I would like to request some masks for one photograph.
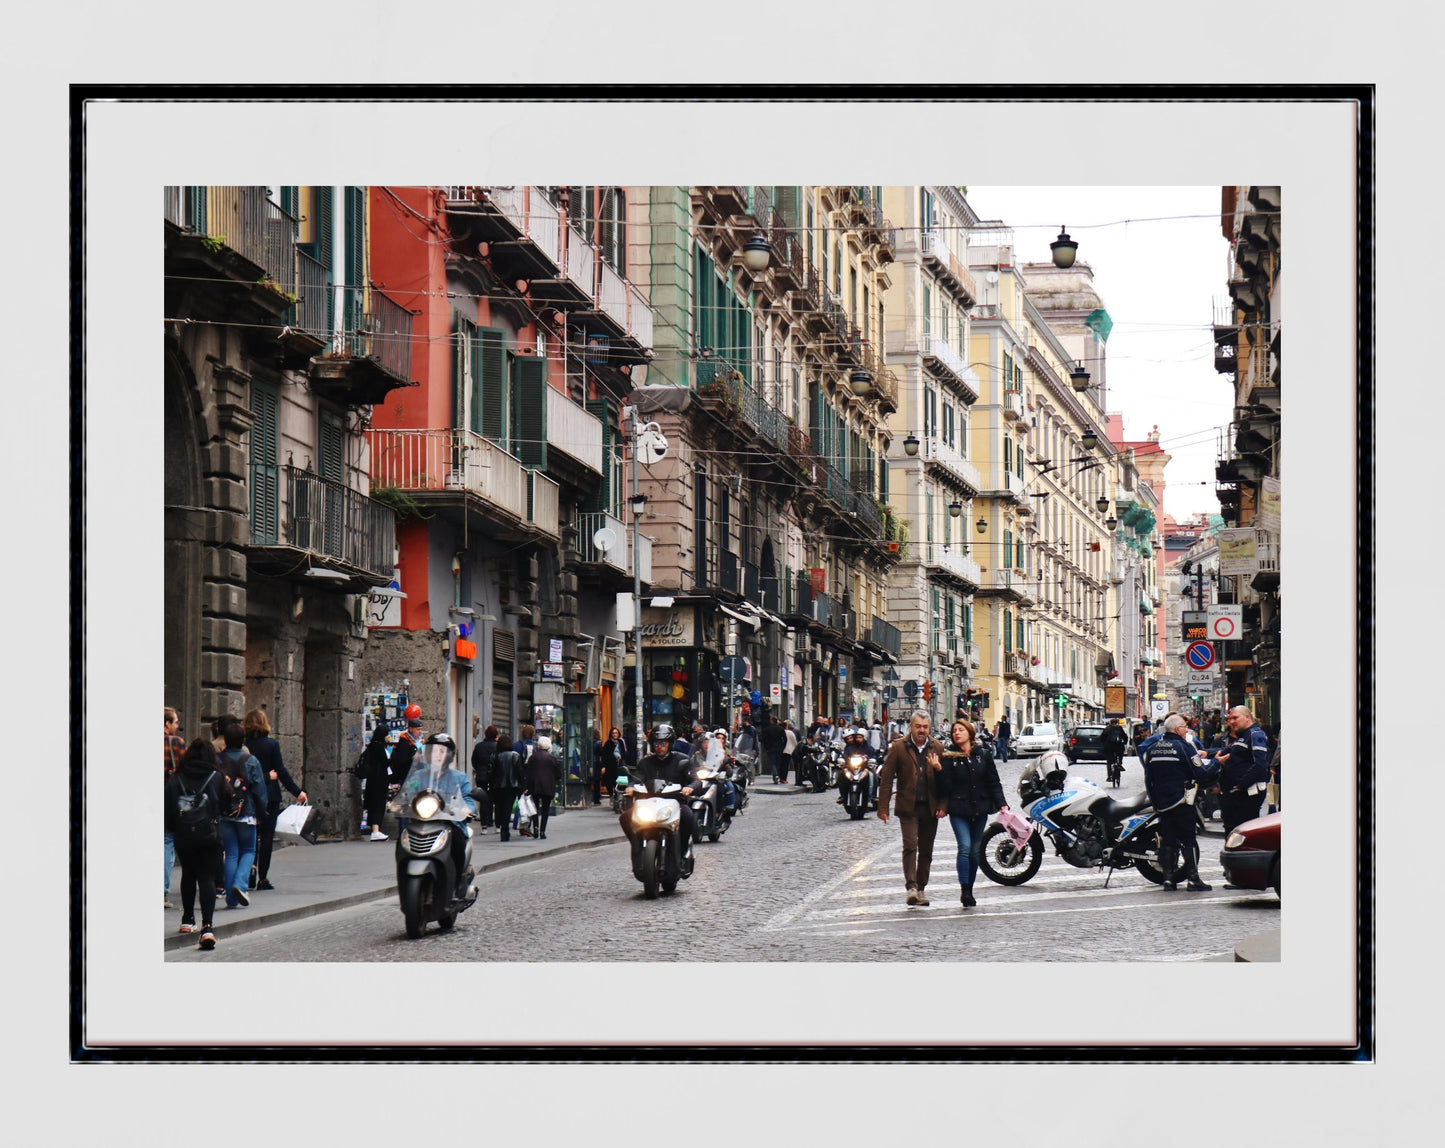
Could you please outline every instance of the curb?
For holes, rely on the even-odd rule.
[[[246,916],[221,923],[213,921],[211,932],[218,938],[238,936],[270,927],[395,896],[398,886],[393,882],[386,887],[252,916]],[[476,868],[477,875],[556,856],[578,850],[625,841],[627,837],[619,831],[615,836],[570,843],[511,857],[501,858]],[[200,929],[196,933],[188,934],[173,933],[166,936],[163,951],[191,948],[197,945]]]
[[[1280,958],[1280,930],[1277,929],[1247,937],[1236,946],[1234,953],[1234,962],[1278,962]]]

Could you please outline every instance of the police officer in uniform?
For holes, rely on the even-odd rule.
[[[1228,745],[1213,756],[1220,769],[1220,802],[1224,831],[1228,835],[1239,823],[1259,817],[1270,773],[1267,736],[1246,707],[1236,706],[1231,709],[1224,719],[1228,735]]]
[[[1163,843],[1160,859],[1165,878],[1162,887],[1170,892],[1176,889],[1179,875],[1187,877],[1187,890],[1208,892],[1211,888],[1199,875],[1195,812],[1186,795],[1195,783],[1210,780],[1216,769],[1204,763],[1184,734],[1187,724],[1182,715],[1170,714],[1164,719],[1162,733],[1142,752],[1146,789],[1151,803],[1159,815]]]

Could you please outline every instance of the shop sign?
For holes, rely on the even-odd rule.
[[[1259,572],[1259,561],[1256,530],[1252,528],[1223,530],[1219,534],[1219,560],[1218,573],[1225,575],[1246,575]]]
[[[541,680],[560,682],[563,680],[563,667],[561,662],[543,662],[541,668]]]
[[[694,645],[693,619],[691,610],[643,608],[642,615],[641,635],[644,648],[675,647],[690,647]]]

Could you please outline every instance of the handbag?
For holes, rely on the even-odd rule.
[[[307,804],[293,804],[284,808],[277,817],[276,832],[294,835],[301,835],[308,820],[315,808]]]
[[[1267,806],[1279,806],[1280,787],[1278,782],[1272,781],[1266,784],[1265,797]]]
[[[529,819],[537,815],[537,809],[534,799],[528,794],[522,794],[518,800],[518,813],[521,818]]]
[[[998,811],[997,818],[998,823],[1003,825],[1016,849],[1024,849],[1033,833],[1033,826],[1027,819],[1015,813],[1010,809]]]

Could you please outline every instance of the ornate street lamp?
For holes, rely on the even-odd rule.
[[[1103,513],[1109,508],[1109,501],[1107,497],[1101,495],[1096,501],[1096,507],[1099,513]]]
[[[948,505],[948,511],[951,518],[957,518],[961,516],[963,508],[961,501],[956,499]]]
[[[862,397],[867,395],[872,385],[873,378],[870,372],[864,368],[858,367],[851,372],[849,379],[850,389],[855,396]]]
[[[1081,436],[1081,446],[1086,450],[1095,450],[1099,445],[1099,438],[1093,427],[1085,430]]]
[[[976,528],[978,533],[983,534],[987,532],[988,526],[987,520],[982,517],[976,522]]]
[[[1080,393],[1086,392],[1090,385],[1090,373],[1083,368],[1081,363],[1076,362],[1070,371],[1071,384],[1075,392]]]
[[[1057,240],[1050,244],[1054,265],[1060,269],[1068,269],[1074,264],[1077,248],[1077,243],[1073,241],[1061,225],[1061,231]]]
[[[919,452],[920,441],[911,431],[904,441],[904,448],[905,454],[909,457],[916,457]]]
[[[1111,532],[1115,531],[1117,524],[1117,519],[1111,514],[1105,521],[1105,525]]]
[[[744,266],[752,273],[757,274],[767,269],[771,256],[771,246],[760,230],[743,245],[742,251]]]

